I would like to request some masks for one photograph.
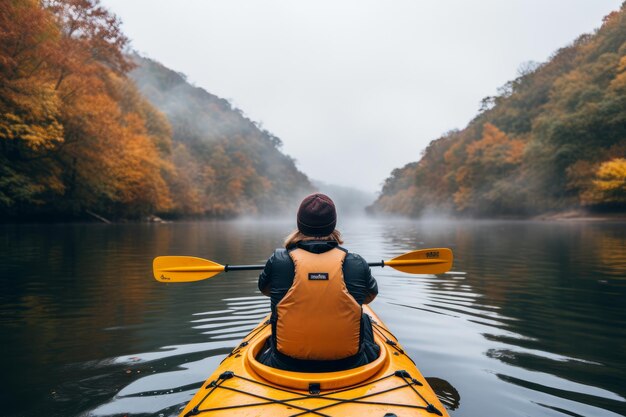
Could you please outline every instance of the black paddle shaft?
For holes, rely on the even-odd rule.
[[[264,269],[265,265],[230,265],[226,264],[224,270],[225,272],[232,271],[243,271],[260,270]],[[368,262],[368,266],[373,267],[384,267],[384,261],[379,262],[369,263]]]
[[[264,269],[265,265],[230,265],[226,264],[224,270],[225,272],[232,271],[245,271],[256,270],[260,270]]]

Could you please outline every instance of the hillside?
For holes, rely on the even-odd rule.
[[[582,35],[571,44],[555,52],[548,62],[524,66],[519,77],[500,88],[498,96],[484,98],[481,111],[464,129],[452,131],[431,142],[419,160],[393,171],[385,183],[378,199],[370,208],[371,212],[418,216],[430,210],[465,216],[528,216],[571,209],[626,211],[626,6],[625,2],[620,11],[609,14],[595,33]]]
[[[215,215],[252,214],[274,214],[294,207],[302,196],[313,189],[306,176],[295,168],[294,160],[280,152],[281,140],[246,117],[227,101],[188,83],[185,77],[150,59],[134,56],[133,60],[137,66],[130,74],[142,94],[158,109],[165,114],[172,128],[173,150],[173,161],[178,170],[178,186],[194,197],[185,201],[179,210],[183,213],[194,213]]]
[[[120,30],[119,20],[95,0],[22,0],[0,2],[0,214],[3,221],[30,219],[40,220],[81,219],[96,214],[113,219],[131,219],[153,214],[165,216],[233,216],[242,214],[275,213],[295,205],[301,196],[312,189],[307,177],[297,170],[292,159],[280,152],[281,141],[245,117],[227,102],[187,83],[184,77],[150,60],[126,55],[128,40]]]

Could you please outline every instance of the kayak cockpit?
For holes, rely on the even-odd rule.
[[[389,360],[388,352],[385,348],[384,341],[377,334],[374,341],[380,346],[380,353],[377,359],[365,365],[350,369],[332,372],[317,372],[313,373],[305,372],[297,372],[278,369],[260,363],[257,358],[270,335],[265,333],[262,337],[258,337],[250,340],[246,355],[245,363],[250,373],[255,374],[267,381],[274,384],[293,389],[309,391],[312,381],[324,390],[342,388],[355,385],[365,381],[371,378],[387,366]]]

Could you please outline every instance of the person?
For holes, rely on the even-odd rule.
[[[316,193],[303,198],[297,214],[297,229],[286,238],[284,248],[277,249],[269,259],[259,277],[258,286],[262,293],[271,298],[271,317],[272,335],[257,358],[261,363],[276,368],[293,371],[324,372],[353,368],[374,361],[379,356],[379,347],[374,341],[370,316],[362,313],[362,304],[369,304],[378,294],[377,284],[366,261],[362,257],[343,248],[341,234],[336,228],[337,216],[334,203],[327,195]]]

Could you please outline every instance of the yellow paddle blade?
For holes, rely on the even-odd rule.
[[[395,269],[403,272],[415,274],[440,274],[449,271],[452,265],[453,257],[452,250],[445,248],[432,248],[409,252],[392,259],[384,262],[384,266],[390,266]]]
[[[205,259],[187,256],[161,256],[154,259],[153,264],[153,272],[156,280],[162,282],[188,282],[197,281],[210,278],[224,271],[226,267],[219,264]]]

